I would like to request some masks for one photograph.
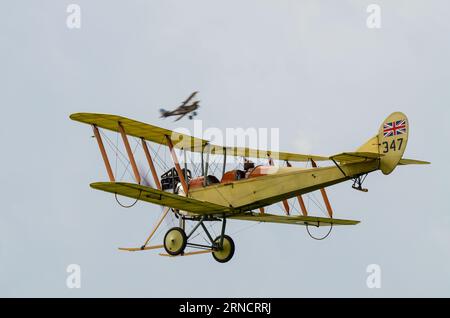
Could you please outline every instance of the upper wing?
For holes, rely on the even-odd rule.
[[[290,224],[303,225],[321,226],[340,225],[356,225],[361,221],[352,220],[348,220],[328,218],[321,217],[307,216],[290,216],[276,215],[264,213],[250,213],[242,214],[234,216],[230,216],[230,218],[235,219],[253,221],[261,222],[278,223]]]
[[[197,91],[193,92],[185,101],[182,102],[181,108],[182,107],[188,103],[193,97],[194,99],[194,96],[199,92]]]
[[[132,198],[172,208],[186,211],[198,214],[208,215],[224,213],[233,211],[227,207],[182,196],[162,191],[149,187],[136,184],[120,182],[98,182],[90,184],[92,188]]]
[[[304,154],[299,154],[283,152],[279,152],[239,147],[228,147],[210,144],[209,141],[176,132],[123,117],[115,115],[88,113],[75,113],[70,116],[71,119],[88,124],[95,125],[99,127],[113,131],[118,132],[118,124],[120,123],[128,135],[140,138],[163,145],[167,145],[166,135],[170,138],[176,148],[183,149],[195,152],[202,152],[207,144],[209,145],[211,154],[225,154],[231,156],[237,156],[259,158],[266,158],[270,157],[276,160],[282,160],[306,162],[310,160],[319,161],[329,160],[328,157],[319,156]]]

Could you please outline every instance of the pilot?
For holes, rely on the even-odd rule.
[[[251,173],[255,167],[255,163],[245,158],[244,159],[244,166],[245,174],[245,178],[249,178],[248,177]]]

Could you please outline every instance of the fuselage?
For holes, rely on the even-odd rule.
[[[379,169],[379,160],[371,160],[358,163],[343,164],[338,167],[332,166],[316,168],[276,167],[267,170],[268,173],[254,178],[248,178],[225,183],[220,183],[193,189],[189,191],[188,196],[197,200],[211,202],[220,205],[235,208],[237,212],[246,211],[262,207],[303,194],[346,181],[360,175],[372,172]]]

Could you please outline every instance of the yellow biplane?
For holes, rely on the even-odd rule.
[[[367,192],[362,186],[367,174],[379,170],[386,175],[390,174],[397,165],[428,164],[429,162],[402,158],[408,139],[409,128],[407,116],[400,112],[395,112],[385,119],[376,135],[356,150],[352,152],[345,152],[328,157],[262,150],[242,147],[229,147],[212,144],[208,141],[115,115],[88,113],[76,113],[71,115],[70,119],[91,125],[101,153],[109,178],[109,182],[97,182],[90,184],[92,188],[122,196],[163,206],[164,210],[144,244],[136,248],[120,248],[127,251],[137,251],[164,248],[166,253],[160,255],[177,256],[211,253],[216,261],[223,263],[229,261],[233,256],[235,247],[232,238],[225,234],[227,219],[290,224],[331,228],[335,225],[356,225],[359,221],[334,218],[332,209],[324,188],[344,181],[353,180],[353,189]],[[107,155],[99,128],[116,132],[122,137],[135,182],[120,182],[116,180]],[[137,165],[128,138],[133,136],[144,152],[153,180],[153,187],[145,183]],[[326,207],[327,217],[310,216],[302,196],[316,190],[320,191]],[[149,245],[150,240],[169,212],[174,213],[179,220],[179,225],[168,230],[161,245]],[[171,157],[170,167],[160,178],[153,160],[156,155],[148,141],[156,147],[166,146]],[[187,167],[186,152],[195,153],[201,157],[201,168],[195,177]],[[208,170],[210,166],[210,156],[222,156],[223,162],[220,179]],[[226,158],[231,156],[245,159],[244,169],[234,169],[226,172]],[[214,239],[205,224],[214,221],[222,222],[220,234]],[[192,243],[193,234],[201,228],[208,237],[208,244]],[[278,202],[283,203],[284,215],[267,213],[265,208]],[[300,208],[298,215],[292,215],[288,199],[297,201]],[[291,162],[311,163],[310,167],[292,167]],[[253,165],[249,158],[268,161],[265,165]],[[195,224],[189,232],[186,229],[186,221],[191,221]],[[178,153],[184,153],[184,168],[180,163]],[[319,161],[331,162],[328,166],[317,167]],[[195,250],[190,252],[185,251],[187,247]],[[275,160],[285,165],[275,165]]]

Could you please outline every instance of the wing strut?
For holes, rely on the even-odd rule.
[[[155,167],[152,158],[148,149],[147,144],[144,138],[141,138],[143,149],[147,160],[150,167],[151,172],[155,183],[158,190],[161,190],[161,186]]]
[[[130,147],[128,139],[124,129],[119,121],[118,126],[118,128],[122,137],[128,156],[134,173],[137,184],[141,184],[141,180],[139,172],[134,158],[133,153]]]
[[[184,101],[183,101],[180,107],[182,107],[186,105],[191,99],[193,99],[198,92],[199,91],[195,91]]]
[[[172,141],[169,136],[165,135],[168,145],[173,161],[174,165],[179,177],[185,194],[187,195],[188,191],[188,188],[184,175],[181,170],[174,148]]]
[[[286,215],[290,216],[290,207],[288,202],[289,201],[285,199],[285,200],[282,201],[285,211]],[[270,153],[266,154],[268,155],[268,159],[269,163],[270,166],[274,166],[274,162],[272,158],[270,157]]]
[[[208,184],[208,174],[209,164],[210,152],[210,148],[209,144],[206,144],[204,148],[205,151],[206,149],[206,160],[204,164],[205,165],[203,170],[203,178],[204,176],[203,182],[203,186],[205,186],[205,188]],[[203,152],[202,155],[203,157]]]
[[[150,234],[144,244],[143,247],[145,247],[148,243],[155,233],[156,231],[159,227],[169,211],[170,211],[170,209],[169,207],[165,207],[163,213],[158,221]]]
[[[330,202],[329,201],[327,194],[324,188],[321,188],[320,191],[322,195],[327,211],[330,218],[334,217],[333,216],[333,213]],[[317,168],[317,166],[316,162],[312,159],[311,160],[312,166],[315,168]]]
[[[302,212],[303,216],[307,216],[308,214],[306,207],[306,206],[303,199],[301,195],[298,195],[297,198]],[[287,168],[288,167],[292,167],[292,166],[289,161],[286,161]]]
[[[115,180],[110,164],[104,145],[102,141],[101,135],[100,135],[98,127],[96,125],[92,125],[94,134],[96,139],[102,156],[108,175],[111,182],[115,182]]]
[[[161,216],[155,225],[150,234],[143,245],[139,248],[119,248],[119,250],[130,251],[138,251],[145,250],[162,248],[163,246],[164,245],[147,246],[147,245],[159,227],[166,216],[170,209],[169,207],[165,207],[163,212]]]

